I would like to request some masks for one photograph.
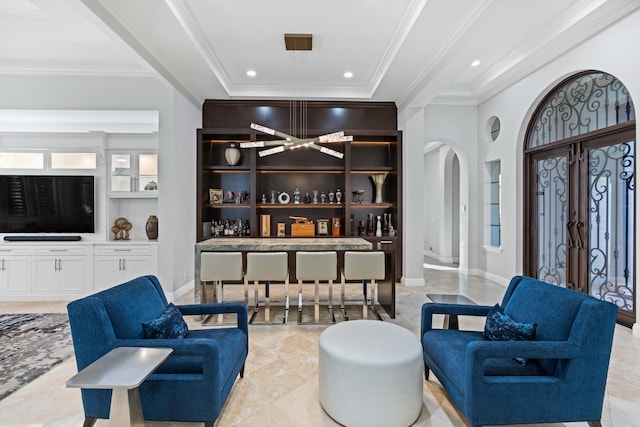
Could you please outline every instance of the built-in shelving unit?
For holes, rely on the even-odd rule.
[[[243,101],[207,100],[203,106],[203,128],[197,131],[198,156],[197,163],[197,240],[202,241],[212,236],[209,224],[225,220],[240,221],[249,225],[249,236],[260,237],[260,215],[270,215],[270,236],[277,236],[277,223],[285,223],[285,237],[291,236],[292,216],[305,217],[317,224],[317,220],[338,218],[340,225],[339,236],[360,236],[373,242],[375,248],[394,252],[396,279],[401,276],[402,202],[402,132],[397,130],[397,111],[394,103],[322,102],[307,102],[307,136],[312,137],[343,130],[354,138],[351,142],[322,144],[345,155],[340,159],[309,148],[298,149],[263,157],[258,156],[259,148],[242,149],[242,157],[236,166],[230,166],[225,159],[225,149],[232,143],[279,139],[249,128],[252,122],[289,133],[289,103],[285,101]],[[360,222],[366,223],[370,217],[390,218],[395,234],[390,234],[387,226],[381,237],[358,231]],[[374,203],[376,191],[371,175],[387,174],[382,189],[382,203]],[[304,203],[304,196],[308,193],[313,200],[313,191],[327,195],[327,203]],[[212,203],[210,189],[221,191],[223,203]],[[278,196],[282,191],[288,194],[289,203],[280,203]],[[362,191],[362,199],[359,203],[352,198],[355,190]],[[240,203],[230,202],[237,199],[238,192],[249,195]],[[301,194],[300,204],[294,204],[294,193],[298,189]],[[335,193],[339,190],[343,193],[339,204],[335,198]],[[329,192],[334,193],[334,202],[329,204]],[[271,203],[273,191],[275,203]]]

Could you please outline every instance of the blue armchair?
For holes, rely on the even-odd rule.
[[[432,371],[472,426],[586,421],[593,426],[600,425],[605,388],[617,311],[617,306],[596,299],[590,296],[527,277],[517,276],[511,280],[501,304],[504,313],[517,323],[537,323],[534,340],[502,341],[484,339],[483,332],[439,329],[433,329],[433,314],[486,316],[493,307],[484,306],[425,303],[422,308],[421,336],[426,380]]]
[[[244,365],[248,352],[248,326],[247,305],[242,303],[200,304],[177,306],[183,315],[203,315],[225,313],[237,313],[237,327],[191,330],[186,338],[166,339],[145,339],[142,324],[161,316],[169,305],[158,280],[155,276],[144,276],[84,298],[72,302],[67,306],[77,366],[79,371],[114,348],[128,346],[153,347],[170,347],[175,351],[139,388],[144,420],[202,422],[211,427],[218,416],[238,375],[243,376]],[[111,390],[81,389],[85,416],[85,426],[92,426],[98,418],[109,419]]]

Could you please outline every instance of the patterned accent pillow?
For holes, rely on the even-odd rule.
[[[483,336],[490,340],[503,341],[533,340],[535,338],[537,323],[520,323],[516,322],[503,312],[499,304],[496,304],[487,315]]]
[[[164,339],[185,338],[189,333],[188,327],[179,309],[170,303],[160,317],[143,323],[144,338],[149,339]]]

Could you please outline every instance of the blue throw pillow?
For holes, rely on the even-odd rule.
[[[534,340],[537,326],[537,323],[520,323],[516,322],[503,312],[497,303],[487,315],[483,336],[490,340],[503,341]]]
[[[179,309],[170,303],[160,317],[143,323],[144,338],[149,339],[164,339],[185,338],[189,333],[188,327]]]

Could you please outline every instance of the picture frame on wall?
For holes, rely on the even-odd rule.
[[[209,194],[210,204],[219,204],[223,203],[223,190],[221,189],[214,189],[210,188],[209,190]]]

